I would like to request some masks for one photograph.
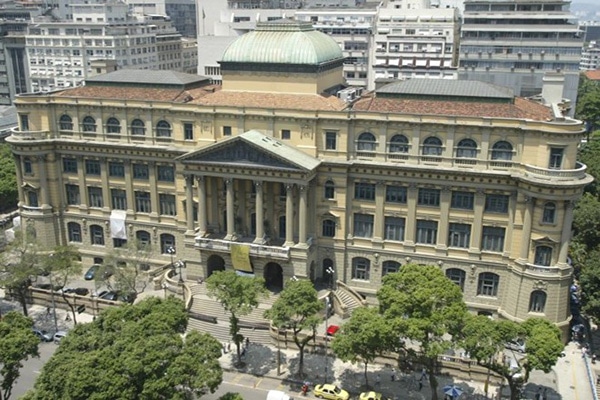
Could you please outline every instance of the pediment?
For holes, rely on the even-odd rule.
[[[251,131],[244,134],[187,154],[178,158],[183,164],[200,165],[236,165],[259,169],[273,169],[291,171],[304,172],[313,170],[320,162],[316,159],[294,148],[255,131]]]

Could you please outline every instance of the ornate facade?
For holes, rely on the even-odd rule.
[[[505,90],[480,82],[410,80],[391,84],[347,104],[334,95],[343,85],[341,52],[328,36],[314,31],[309,24],[288,21],[263,24],[227,50],[222,59],[223,87],[213,85],[204,77],[161,71],[118,71],[87,80],[86,86],[44,94],[21,95],[16,101],[21,124],[8,139],[17,160],[21,216],[28,227],[48,246],[71,243],[80,248],[84,265],[90,265],[133,239],[153,245],[149,264],[165,265],[175,258],[186,262],[187,280],[210,276],[213,271],[232,268],[266,278],[268,285],[279,286],[294,277],[326,281],[334,278],[372,301],[384,275],[409,262],[437,265],[462,288],[467,304],[474,311],[517,320],[542,315],[564,327],[568,320],[568,290],[573,274],[567,260],[573,205],[591,179],[575,156],[583,131],[582,123],[562,116],[558,109],[513,96]]]

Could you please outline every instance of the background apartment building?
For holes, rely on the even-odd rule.
[[[562,97],[571,101],[573,110],[577,95],[583,36],[575,18],[569,11],[569,1],[563,0],[465,0],[465,7],[460,43],[460,64],[459,75],[461,79],[479,80],[512,88],[519,96],[531,96],[541,93],[544,73],[550,71],[561,71],[565,76],[565,84]]]

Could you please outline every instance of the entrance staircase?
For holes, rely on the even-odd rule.
[[[337,288],[334,292],[334,295],[340,302],[344,311],[344,315],[342,315],[343,319],[349,317],[356,308],[362,307],[365,303],[363,299],[356,293],[347,289],[346,287],[338,284]]]

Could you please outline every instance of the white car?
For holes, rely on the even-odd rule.
[[[526,353],[526,347],[525,342],[521,339],[516,339],[505,343],[505,348],[522,353]]]
[[[55,333],[53,339],[55,344],[60,344],[61,340],[67,335],[67,332],[65,331],[59,331]]]

